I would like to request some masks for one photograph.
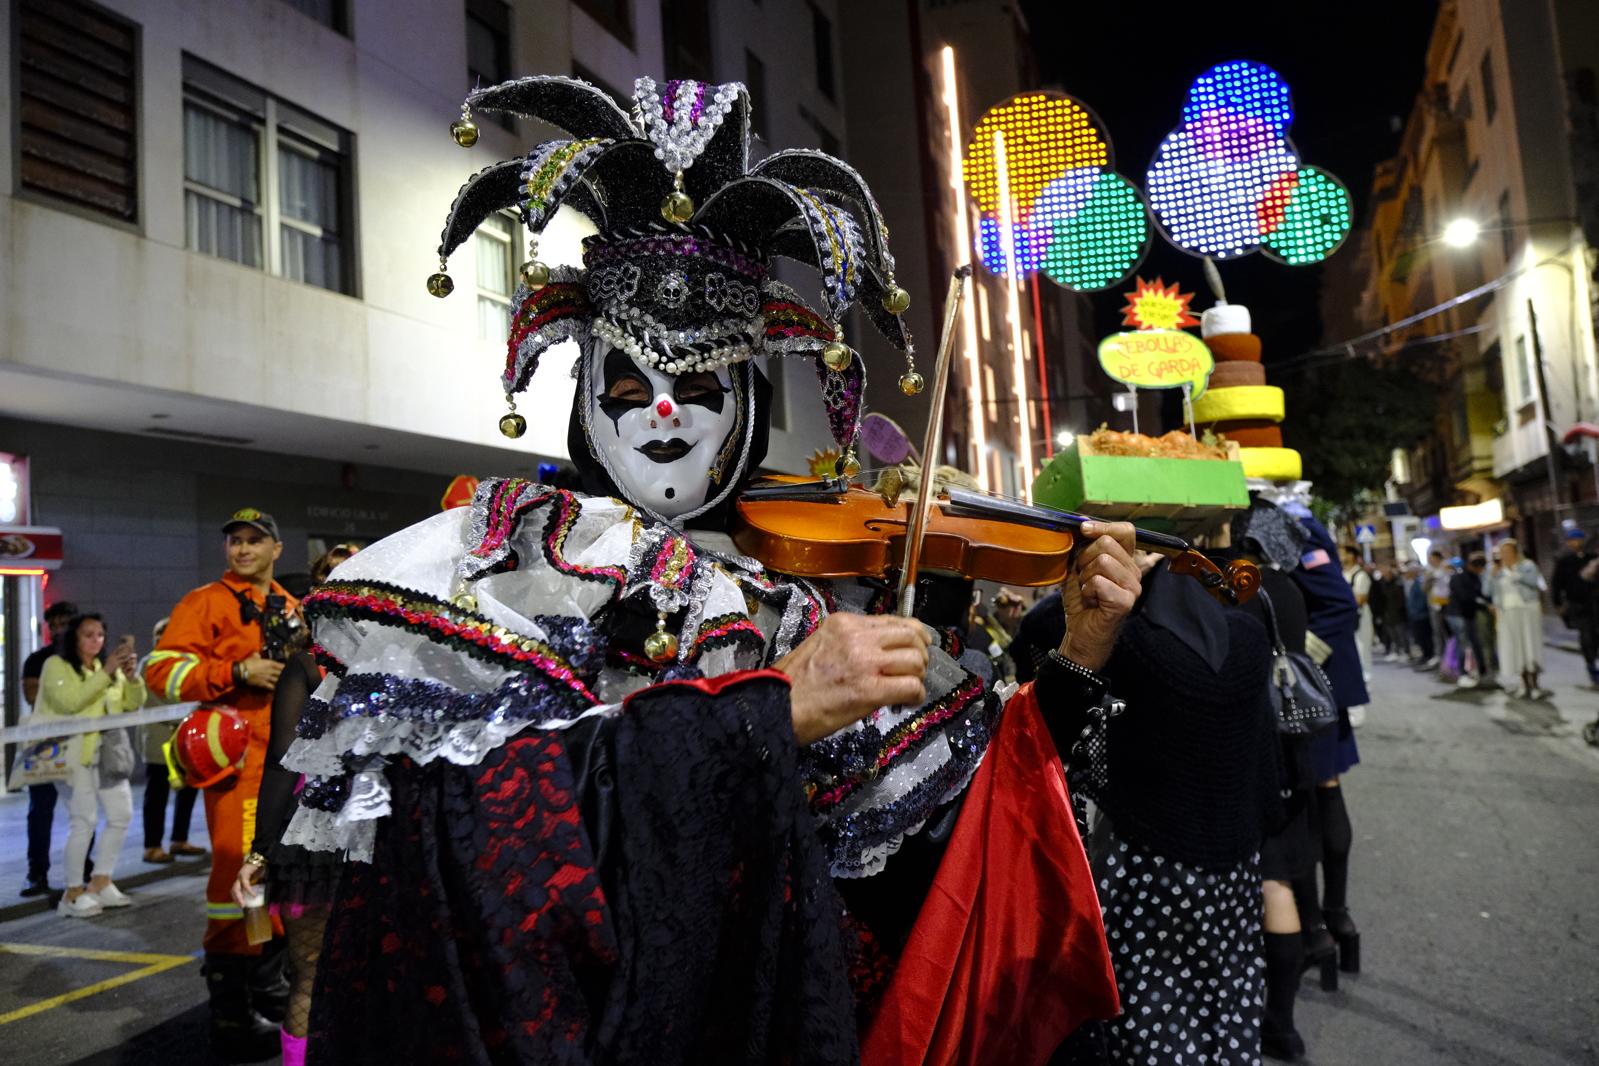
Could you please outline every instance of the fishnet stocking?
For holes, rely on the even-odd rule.
[[[292,1036],[303,1038],[307,1035],[313,988],[329,912],[328,907],[312,905],[297,909],[299,914],[284,920],[288,943],[291,986],[283,1027]]]

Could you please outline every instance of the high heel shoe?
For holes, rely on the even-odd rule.
[[[1319,970],[1319,981],[1321,989],[1328,992],[1337,991],[1339,986],[1339,954],[1338,945],[1333,936],[1324,925],[1307,931],[1304,935],[1304,953],[1301,968],[1302,974],[1313,969]]]
[[[1329,933],[1336,943],[1339,967],[1343,972],[1354,974],[1360,973],[1360,934],[1346,908],[1324,908],[1322,913]]]

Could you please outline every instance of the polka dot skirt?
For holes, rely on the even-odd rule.
[[[1178,863],[1130,845],[1111,834],[1110,848],[1096,868],[1106,931],[1123,1008],[1120,1017],[1074,1036],[1054,1062],[1079,1066],[1092,1063],[1136,1064],[1140,1066],[1211,1066],[1261,1063],[1259,1025],[1264,999],[1264,961],[1262,955],[1262,900],[1258,856],[1220,872]]]

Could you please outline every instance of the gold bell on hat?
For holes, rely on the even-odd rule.
[[[910,295],[907,290],[899,286],[890,278],[888,286],[885,291],[881,301],[884,309],[891,314],[899,315],[905,313],[909,308],[911,300]]]
[[[907,395],[916,395],[923,391],[925,384],[923,376],[913,369],[907,371],[899,377],[898,382],[901,391]]]
[[[439,271],[429,276],[427,280],[427,290],[432,296],[443,299],[453,292],[454,285],[453,281],[445,271],[447,266],[445,258],[441,257],[439,261]]]
[[[693,216],[695,208],[694,202],[684,189],[684,176],[682,171],[677,171],[674,178],[674,190],[663,199],[660,208],[662,216],[666,221],[674,223],[687,223]]]
[[[548,264],[535,260],[528,260],[521,268],[521,280],[527,288],[535,290],[540,289],[548,285],[551,279],[551,273]]]
[[[847,369],[851,364],[853,357],[850,349],[839,340],[834,340],[825,345],[821,354],[824,365],[830,370],[836,372],[841,372]]]
[[[516,411],[514,400],[509,400],[510,411],[501,417],[498,424],[501,433],[508,438],[514,439],[522,437],[525,433],[527,426],[526,419]]]
[[[663,663],[675,659],[678,651],[678,641],[676,636],[666,630],[666,615],[662,611],[658,616],[657,630],[646,638],[643,646],[645,654],[652,662]]]
[[[463,111],[462,116],[453,122],[450,127],[451,136],[458,145],[464,148],[471,148],[479,141],[479,129],[467,112]]]

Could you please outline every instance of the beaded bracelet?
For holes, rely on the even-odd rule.
[[[1109,687],[1108,682],[1104,677],[1074,661],[1062,654],[1057,650],[1050,650],[1046,656],[1049,663],[1083,681],[1096,686],[1103,690]]]

